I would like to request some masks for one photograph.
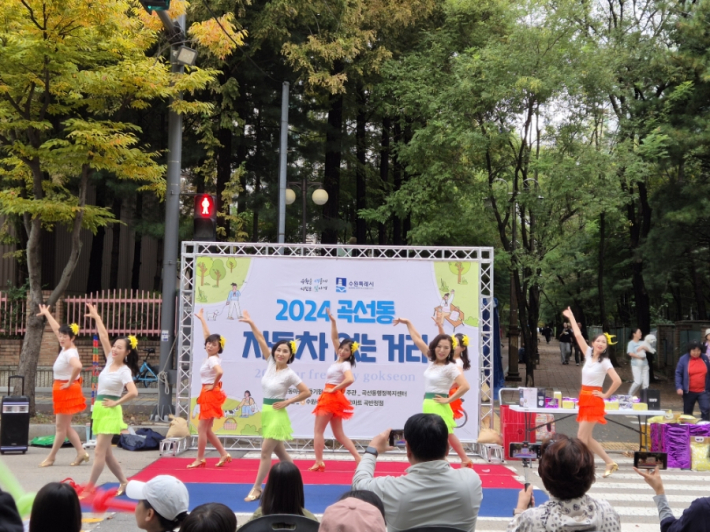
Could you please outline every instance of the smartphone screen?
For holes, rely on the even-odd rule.
[[[389,446],[394,447],[404,448],[405,446],[404,433],[403,429],[390,430],[389,441]]]
[[[521,443],[511,442],[509,445],[509,453],[512,459],[523,459],[534,460],[539,458],[541,450],[541,444],[535,443]]]
[[[655,469],[657,466],[663,470],[667,469],[667,453],[659,452],[634,452],[634,467],[641,469]]]

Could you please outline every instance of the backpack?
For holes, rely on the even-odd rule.
[[[142,450],[158,450],[161,441],[165,438],[161,434],[149,428],[141,428],[136,430],[136,434],[121,434],[119,439],[118,446],[127,450],[133,451]]]

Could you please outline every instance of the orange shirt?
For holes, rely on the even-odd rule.
[[[692,392],[701,393],[705,391],[706,376],[707,372],[707,368],[701,354],[701,357],[695,358],[690,357],[688,368],[689,382],[689,391]]]

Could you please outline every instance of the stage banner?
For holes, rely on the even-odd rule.
[[[424,392],[423,373],[429,361],[412,342],[405,325],[392,326],[396,317],[409,318],[427,343],[438,334],[433,318],[437,312],[443,312],[446,333],[465,333],[469,338],[470,369],[464,373],[472,388],[464,397],[465,417],[458,420],[457,434],[462,441],[475,441],[478,433],[480,342],[479,328],[480,302],[479,264],[475,262],[413,261],[402,260],[392,261],[339,258],[322,258],[198,256],[195,265],[195,311],[203,310],[211,333],[222,334],[227,339],[223,359],[223,389],[229,398],[224,405],[225,417],[214,422],[216,434],[255,436],[261,433],[262,379],[267,367],[249,326],[238,319],[246,309],[270,345],[281,339],[296,339],[298,350],[292,368],[314,393],[305,403],[288,406],[288,412],[297,438],[312,438],[315,416],[311,413],[325,384],[326,370],[337,358],[331,339],[327,308],[336,318],[340,338],[353,338],[361,345],[356,354],[355,381],[346,392],[355,409],[355,415],[343,425],[350,438],[367,439],[387,428],[401,429],[409,416],[421,412]],[[194,317],[192,380],[191,385],[191,426],[195,432],[200,408],[196,403],[200,390],[199,368],[206,358],[200,321]],[[325,437],[333,437],[329,427]]]

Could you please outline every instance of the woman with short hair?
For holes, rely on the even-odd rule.
[[[710,361],[703,353],[703,346],[698,342],[693,341],[688,344],[687,352],[679,359],[675,373],[675,380],[677,392],[683,399],[684,414],[692,416],[696,401],[699,405],[702,420],[710,422]]]
[[[608,501],[595,499],[586,494],[595,480],[594,455],[580,439],[558,434],[543,444],[538,470],[539,475],[551,499],[538,507],[527,508],[534,503],[532,485],[519,493],[518,504],[514,511],[514,518],[509,524],[507,532],[556,532],[582,530],[593,530],[599,532],[620,532],[621,526],[620,517]]]

